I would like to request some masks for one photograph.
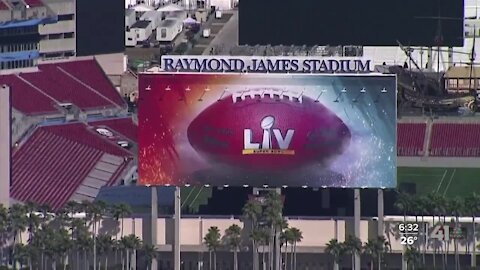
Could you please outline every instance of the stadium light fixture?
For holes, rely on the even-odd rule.
[[[320,92],[320,93],[317,97],[315,101],[317,104],[319,101],[319,100],[323,94],[327,92],[327,90],[326,89],[322,89]]]
[[[266,184],[263,185],[264,188],[268,188],[268,185]]]
[[[282,185],[282,188],[287,188],[289,186],[285,185]]]
[[[205,184],[204,187],[209,188],[211,186],[209,184]]]
[[[191,91],[190,87],[188,85],[185,90],[186,91]]]
[[[170,187],[172,185],[170,184],[165,184],[166,187]]]
[[[223,186],[224,188],[228,188],[230,186],[228,184],[224,184]]]
[[[229,90],[228,87],[225,87],[222,93],[218,99],[219,102],[223,97],[224,94]]]
[[[167,88],[166,86],[165,91],[171,91],[170,85],[167,85]]]
[[[341,91],[341,93],[346,93],[347,91],[348,90],[344,87]]]
[[[387,93],[387,91],[385,87],[381,90],[381,93]]]
[[[366,93],[366,90],[364,86],[360,91],[362,93]]]
[[[190,187],[191,185],[187,183],[186,182],[185,187]]]
[[[210,90],[211,89],[207,86],[204,90],[205,92],[209,92]]]
[[[320,186],[325,189],[328,187],[325,185]]]
[[[147,91],[151,91],[151,86],[149,85],[144,89]]]
[[[250,186],[248,184],[244,184],[243,186],[244,188],[248,188]]]
[[[309,187],[307,185],[303,185],[303,186],[301,187],[305,189]]]

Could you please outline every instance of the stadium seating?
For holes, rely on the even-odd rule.
[[[111,83],[105,75],[101,68],[95,60],[91,59],[92,60],[83,60],[72,62],[68,62],[56,64],[57,68],[61,69],[67,72],[93,89],[98,92],[98,94],[111,101],[117,104],[121,105],[125,104],[123,98],[115,91],[108,91],[113,87]]]
[[[423,155],[426,130],[426,123],[398,123],[397,128],[398,133],[397,146],[397,152],[398,156],[418,156]]]
[[[14,75],[5,75],[0,77],[0,84],[4,84],[9,85],[12,89],[12,95],[13,107],[22,112],[26,115],[36,115],[58,113],[60,111],[53,106],[54,102],[51,98],[36,89],[20,78]]]
[[[137,142],[137,133],[138,127],[133,121],[131,117],[127,117],[129,118],[117,118],[105,120],[96,121],[92,122],[89,123],[90,126],[104,126],[124,136],[133,142]]]
[[[8,6],[4,3],[2,2],[4,1],[0,1],[0,10],[9,10]]]
[[[429,151],[430,156],[459,157],[475,157],[480,156],[480,124],[476,123],[434,123],[432,128],[431,141]]]
[[[94,59],[50,64],[43,64],[38,66],[39,72],[22,73],[15,75],[0,75],[0,84],[6,84],[11,86],[13,90],[12,95],[13,107],[26,115],[33,115],[59,113],[58,107],[59,103],[71,103],[78,107],[82,110],[87,112],[108,109],[128,109],[125,102],[98,65]],[[69,73],[70,70],[74,74]]]
[[[99,191],[99,187],[93,187],[90,183],[95,182],[107,185],[113,185],[118,181],[134,157],[134,154],[109,141],[90,127],[82,123],[75,123],[40,127],[22,144],[13,153],[12,185],[11,190],[12,198],[19,201],[26,202],[30,201],[40,204],[48,204],[54,209],[59,209],[74,195],[78,196],[81,188]]]

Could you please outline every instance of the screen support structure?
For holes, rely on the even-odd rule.
[[[181,249],[180,240],[180,233],[181,211],[181,188],[177,186],[176,188],[175,186],[175,210],[174,225],[175,229],[174,240],[174,270],[180,270],[181,266],[181,258],[180,254],[181,252],[180,247]]]
[[[378,189],[377,192],[377,198],[378,208],[377,207],[378,214],[377,212],[378,220],[378,236],[380,237],[384,236],[384,198],[383,189]]]
[[[354,233],[356,238],[360,239],[360,225],[361,207],[360,194],[360,190],[358,189],[354,189]],[[354,270],[360,270],[361,268],[360,254],[358,252],[355,254],[354,263]]]
[[[158,192],[156,187],[152,185],[151,190],[151,239],[152,237],[151,242],[152,246],[156,247],[157,243],[157,237],[158,209]],[[157,261],[156,256],[153,256],[152,259],[151,265],[151,269],[158,269],[158,265]]]

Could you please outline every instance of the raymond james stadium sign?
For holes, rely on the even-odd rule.
[[[245,72],[252,73],[346,73],[368,73],[372,72],[371,60],[362,58],[342,57],[245,57],[223,56],[171,56],[167,55],[161,57],[161,69],[165,72],[224,72],[241,73]]]

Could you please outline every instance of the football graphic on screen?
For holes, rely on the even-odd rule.
[[[187,131],[188,140],[194,149],[213,163],[220,163],[243,169],[260,171],[285,170],[295,169],[315,163],[326,164],[337,156],[341,154],[350,141],[351,134],[348,128],[341,119],[319,102],[299,94],[275,89],[256,89],[245,92],[236,93],[217,101],[200,113],[190,124]]]

